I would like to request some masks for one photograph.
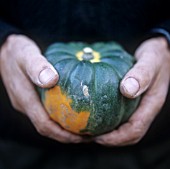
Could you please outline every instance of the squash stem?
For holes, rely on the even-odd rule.
[[[93,50],[91,48],[87,47],[83,49],[83,57],[82,55],[83,60],[87,60],[88,61],[94,59],[93,52]]]

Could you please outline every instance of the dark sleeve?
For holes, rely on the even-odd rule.
[[[170,20],[166,20],[168,21],[162,22],[162,23],[157,25],[153,28],[152,28],[148,34],[148,38],[161,36],[165,37],[169,45],[170,48]]]
[[[12,25],[8,23],[7,23],[1,19],[0,20],[0,47],[2,45],[8,36],[8,35],[13,34],[20,34],[21,32],[19,29]]]

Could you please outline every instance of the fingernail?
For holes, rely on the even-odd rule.
[[[130,77],[126,79],[125,80],[123,83],[122,88],[123,92],[131,96],[135,96],[139,90],[140,89],[139,82],[134,78]]]
[[[47,68],[43,70],[42,70],[39,75],[39,80],[42,84],[46,84],[50,81],[56,77],[57,73],[52,70],[53,69]]]

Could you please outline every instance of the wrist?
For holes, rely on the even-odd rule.
[[[28,39],[25,35],[22,35],[12,34],[8,36],[5,42],[5,43],[9,44],[13,44],[17,45],[18,44],[23,44],[20,42],[24,42],[27,38]]]

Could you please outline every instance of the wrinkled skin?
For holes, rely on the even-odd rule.
[[[135,113],[132,115],[128,122],[119,127],[118,129],[111,132],[95,138],[95,141],[98,143],[109,146],[122,146],[134,144],[140,141],[147,131],[155,117],[156,117],[163,105],[165,101],[168,91],[170,76],[170,52],[166,40],[162,37],[157,38],[153,38],[142,43],[138,48],[135,53],[135,55],[137,62],[134,66],[126,75],[122,81],[120,87],[121,93],[125,96],[129,98],[135,98],[143,93],[143,96],[139,106]]]
[[[31,40],[25,36],[21,35],[10,35],[1,48],[0,55],[0,73],[12,104],[15,109],[25,114],[31,121],[39,133],[43,135],[64,143],[76,143],[88,141],[81,137],[64,130],[49,118],[43,107],[35,90],[34,85],[42,87],[50,87],[56,84],[58,80],[58,74],[42,55],[37,45]],[[118,129],[106,134],[93,138],[93,141],[106,146],[121,146],[134,144],[141,140],[147,131],[152,122],[164,104],[168,90],[170,75],[170,52],[168,48],[166,40],[162,37],[157,38],[153,38],[142,43],[138,48],[135,54],[137,61],[133,68],[129,71],[121,82],[120,89],[123,95],[129,98],[134,98],[144,93],[143,97],[137,110],[131,117],[128,122],[119,127]]]
[[[46,59],[42,56],[38,47],[33,41],[26,37],[21,35],[10,35],[7,39],[5,43],[2,47],[0,53],[0,73],[13,107],[17,110],[24,113],[31,121],[37,130],[40,134],[51,138],[64,143],[76,143],[81,141],[82,139],[81,137],[68,132],[63,129],[50,119],[43,107],[36,92],[34,88],[34,84],[41,87],[50,87],[56,84],[58,79],[58,75],[50,63],[48,63]]]

